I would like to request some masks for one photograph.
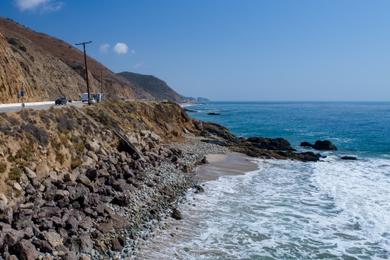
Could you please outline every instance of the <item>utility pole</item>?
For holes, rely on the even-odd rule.
[[[82,45],[83,47],[84,56],[85,70],[86,75],[85,77],[87,85],[88,99],[88,105],[91,105],[90,89],[89,82],[88,72],[87,61],[86,49],[86,45],[92,43],[92,41],[87,41],[89,42],[83,42],[75,44],[78,46]]]
[[[100,78],[101,88],[100,92],[102,95],[103,91],[103,70],[101,70]]]

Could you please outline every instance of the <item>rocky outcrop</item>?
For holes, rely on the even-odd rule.
[[[260,149],[272,150],[287,151],[294,151],[294,149],[292,148],[290,143],[286,140],[282,138],[274,138],[254,137],[250,137],[245,140],[250,143],[254,146]]]
[[[318,140],[313,144],[305,141],[300,144],[300,146],[304,147],[308,147],[312,148],[316,150],[323,151],[333,151],[337,150],[337,148],[331,141],[327,140]]]
[[[340,159],[345,160],[357,160],[357,157],[355,156],[341,156]]]
[[[213,116],[221,115],[222,114],[214,112],[210,112],[206,114]]]
[[[201,135],[207,137],[207,142],[213,143],[229,147],[231,150],[242,153],[252,157],[283,159],[290,159],[304,161],[317,161],[320,159],[320,155],[312,152],[296,152],[288,141],[282,138],[269,138],[259,137],[239,138],[234,135],[226,128],[218,124],[206,122],[197,122],[196,126],[201,130]]]

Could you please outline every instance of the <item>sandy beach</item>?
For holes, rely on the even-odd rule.
[[[251,158],[242,154],[233,152],[229,152],[225,154],[210,154],[206,156],[208,163],[200,166],[196,168],[195,173],[195,178],[201,182],[205,182],[218,179],[219,177],[228,175],[228,176],[245,174],[245,173],[256,170],[258,168],[257,163],[253,162]]]

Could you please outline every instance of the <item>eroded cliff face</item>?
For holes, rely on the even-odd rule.
[[[74,46],[54,37],[34,31],[9,19],[0,17],[0,103],[6,103],[15,102],[17,98],[17,92],[23,87],[26,91],[26,98],[31,101],[53,100],[60,96],[65,96],[71,99],[78,99],[80,93],[86,92],[84,61],[83,53]],[[180,96],[167,86],[161,86],[156,79],[145,81],[140,84],[127,80],[120,75],[116,74],[96,60],[87,56],[91,92],[100,92],[103,85],[103,92],[107,97],[115,99],[137,99],[181,101]]]
[[[83,78],[68,66],[61,61],[50,55],[40,50],[28,45],[25,41],[15,38],[7,38],[0,33],[0,103],[18,102],[18,91],[23,88],[26,94],[26,101],[32,101],[51,100],[56,97],[64,95],[73,99],[77,98],[80,93],[84,92],[85,82]]]
[[[9,103],[17,100],[16,94],[18,89],[24,87],[26,91],[26,96],[29,101],[53,100],[59,96],[66,96],[72,99],[78,99],[80,93],[86,92],[85,73],[83,55],[81,51],[63,41],[42,33],[38,33],[11,20],[0,17],[1,48],[0,50],[1,54],[6,53],[7,57],[0,65],[0,70],[9,72],[12,80],[0,81],[0,93],[1,97],[0,102]],[[121,79],[103,65],[92,58],[88,56],[89,74],[90,83],[92,92],[100,92],[100,83],[101,73],[103,76],[104,93],[109,97],[118,97],[127,99],[146,98],[149,96],[141,90],[135,89],[132,85]],[[15,66],[8,66],[8,63],[13,63]]]
[[[168,102],[164,103],[146,102],[124,102],[118,101],[103,103],[91,107],[77,108],[73,107],[61,108],[54,108],[47,110],[27,110],[16,113],[6,113],[0,114],[0,187],[0,191],[12,196],[15,182],[19,180],[18,175],[23,173],[25,166],[37,171],[37,175],[41,179],[46,177],[52,172],[63,172],[70,171],[90,161],[87,154],[89,148],[96,146],[108,153],[118,153],[121,137],[125,137],[128,142],[137,146],[140,152],[146,146],[153,146],[153,141],[146,143],[142,140],[149,138],[152,140],[168,142],[172,141],[179,142],[183,139],[184,132],[194,132],[196,128],[193,122],[177,104]]]

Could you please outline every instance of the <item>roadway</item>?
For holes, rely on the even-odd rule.
[[[25,109],[29,109],[40,110],[48,109],[52,107],[65,107],[63,106],[56,106],[54,101],[48,101],[44,102],[31,102],[25,103]],[[22,110],[22,103],[13,103],[11,104],[0,104],[0,113],[3,112],[17,112]],[[74,101],[64,106],[73,106],[82,107],[83,103],[80,101]]]

